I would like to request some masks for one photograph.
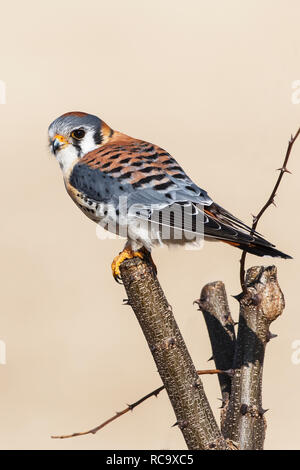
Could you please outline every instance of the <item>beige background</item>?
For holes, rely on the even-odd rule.
[[[29,0],[1,5],[1,49],[0,78],[7,84],[7,104],[0,106],[1,197],[2,209],[1,247],[2,251],[0,338],[7,344],[7,365],[0,365],[0,446],[4,449],[131,449],[135,448],[178,449],[185,448],[178,428],[171,428],[175,418],[165,394],[149,401],[96,435],[62,441],[51,440],[49,435],[86,430],[150,391],[161,383],[139,327],[130,308],[121,305],[125,290],[113,282],[109,264],[123,244],[122,240],[98,240],[95,226],[77,209],[65,192],[59,167],[47,151],[47,127],[54,118],[67,111],[80,110],[97,114],[113,127],[131,135],[159,144],[173,154],[197,183],[205,188],[216,201],[249,223],[269,194],[282,161],[290,134],[299,126],[300,105],[292,103],[292,81],[300,79],[299,4],[298,0],[243,0],[188,1],[168,0],[53,1],[46,3]],[[271,328],[279,336],[268,345],[264,376],[264,407],[269,409],[266,448],[300,449],[299,422],[300,365],[292,364],[292,342],[300,338],[298,290],[299,256],[299,213],[300,141],[295,146],[289,167],[293,174],[285,177],[277,199],[277,208],[271,207],[259,226],[260,231],[280,248],[294,256],[294,261],[275,261],[286,300],[284,315]],[[158,266],[160,279],[197,367],[209,367],[210,348],[203,319],[192,303],[206,282],[221,279],[226,283],[228,295],[239,293],[239,251],[221,244],[208,244],[199,252],[156,250],[154,257]],[[203,380],[215,412],[219,416],[217,378],[208,376]],[[262,260],[249,255],[247,265],[262,264]],[[237,318],[237,303],[230,298],[233,314]]]

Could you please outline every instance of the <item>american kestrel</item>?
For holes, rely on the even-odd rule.
[[[208,194],[191,180],[173,157],[166,151],[156,145],[130,137],[109,127],[106,123],[97,117],[83,112],[69,112],[56,119],[49,127],[49,140],[50,148],[60,164],[67,192],[76,204],[87,216],[107,229],[126,236],[127,241],[123,251],[114,260],[112,264],[113,275],[117,280],[120,275],[119,265],[126,259],[137,256],[142,257],[158,244],[177,244],[198,243],[202,234],[206,240],[220,241],[259,256],[268,256],[286,258],[292,257],[275,249],[274,246],[257,233],[251,233],[251,228],[213,201]],[[162,235],[165,226],[170,229],[167,237]],[[163,212],[171,208],[167,218],[163,218]],[[125,200],[126,214],[121,212]],[[183,218],[183,212],[189,216]]]

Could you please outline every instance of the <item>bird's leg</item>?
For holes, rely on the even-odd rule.
[[[120,272],[120,266],[124,260],[129,259],[131,259],[135,257],[138,257],[142,259],[145,257],[145,253],[142,250],[138,251],[133,251],[130,246],[126,244],[122,252],[119,253],[114,259],[111,266],[114,279],[119,283],[121,283],[120,281],[121,277]]]

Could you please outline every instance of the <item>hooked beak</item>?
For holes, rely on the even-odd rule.
[[[54,155],[55,155],[56,151],[65,147],[70,143],[62,136],[60,135],[55,135],[55,136],[51,143],[51,149]]]

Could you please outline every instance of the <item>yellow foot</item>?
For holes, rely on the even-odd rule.
[[[124,248],[124,250],[117,256],[114,259],[111,266],[114,279],[119,283],[120,283],[120,277],[121,279],[120,272],[120,266],[124,260],[129,259],[131,259],[135,257],[138,257],[142,259],[144,258],[144,253],[139,251],[133,251],[129,248]]]

